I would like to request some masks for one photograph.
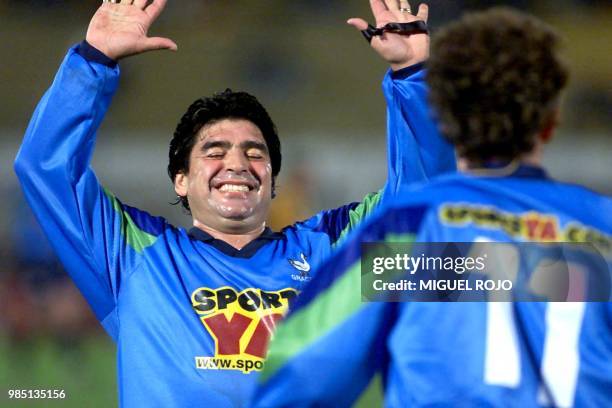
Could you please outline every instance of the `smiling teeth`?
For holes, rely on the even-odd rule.
[[[243,185],[224,184],[219,190],[223,192],[248,192],[249,190],[248,186],[244,185]]]

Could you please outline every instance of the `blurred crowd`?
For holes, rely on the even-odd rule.
[[[68,345],[93,332],[98,332],[97,323],[78,291],[67,276],[49,243],[19,192],[10,196],[16,198],[10,218],[10,236],[0,248],[3,261],[0,267],[0,306],[4,312],[0,316],[0,327],[14,347],[33,338],[49,336],[62,344]]]

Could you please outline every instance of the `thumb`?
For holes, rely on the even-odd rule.
[[[364,20],[360,18],[351,18],[346,22],[350,25],[361,31],[367,29],[368,27],[368,23]]]
[[[425,22],[429,21],[428,20],[429,8],[427,4],[424,3],[419,5],[418,11],[417,16],[416,14],[417,19],[423,20]]]
[[[151,38],[146,38],[143,44],[143,51],[150,51],[155,50],[168,49],[174,51],[178,50],[178,47],[175,42],[167,38],[159,37],[149,37]]]

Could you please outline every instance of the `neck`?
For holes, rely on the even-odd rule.
[[[237,233],[220,231],[218,230],[203,224],[196,220],[194,220],[194,227],[198,228],[215,238],[223,241],[235,248],[239,250],[261,235],[265,228],[265,223],[263,223],[259,226],[251,231]]]
[[[533,150],[508,162],[507,166],[502,167],[496,170],[502,172],[507,171],[514,172],[518,166],[523,165],[542,167],[542,143],[537,143]],[[486,169],[483,165],[471,162],[468,159],[460,157],[457,163],[458,170],[462,172],[477,172],[481,170],[484,170],[488,172],[492,170]]]

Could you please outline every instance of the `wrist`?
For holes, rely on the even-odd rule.
[[[94,32],[90,29],[89,28],[85,37],[85,42],[95,49],[100,53],[104,55],[108,58],[118,63],[120,56],[114,54],[109,47],[108,40],[107,36]]]
[[[393,72],[396,72],[414,65],[414,63],[410,62],[405,62],[401,63],[390,63],[390,67]]]
[[[94,62],[113,68],[117,65],[117,61],[106,54],[88,42],[87,40],[83,40],[77,47],[77,53],[87,60],[87,61]]]
[[[421,62],[410,66],[402,68],[398,70],[391,70],[390,75],[393,80],[404,80],[410,78],[417,78],[413,77],[425,69],[425,62]]]
[[[407,61],[399,62],[392,62],[390,63],[390,67],[393,72],[397,72],[407,68],[418,66],[422,66],[428,58],[420,58],[418,59],[412,59]]]
[[[430,44],[429,37],[419,34],[408,38],[409,44],[409,51],[396,56],[404,58],[398,58],[393,61],[389,61],[391,69],[394,71],[400,70],[414,65],[424,63],[429,57],[429,52]]]

